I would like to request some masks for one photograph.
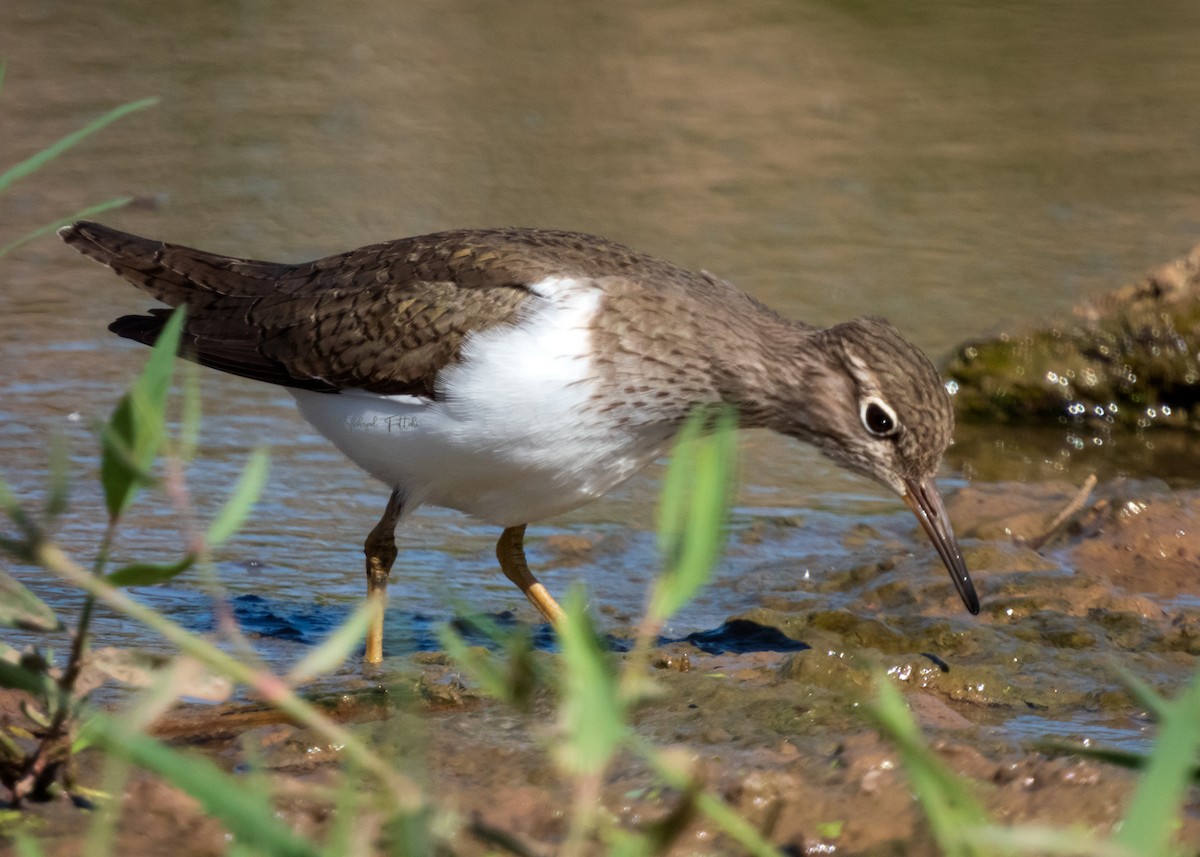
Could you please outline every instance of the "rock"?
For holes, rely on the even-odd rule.
[[[1157,268],[1140,281],[1078,306],[1072,316],[964,344],[946,366],[958,415],[965,421],[1031,422],[1130,429],[1167,426],[1200,430],[1200,248],[1199,244],[1185,257]]]

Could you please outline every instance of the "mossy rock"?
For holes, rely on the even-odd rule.
[[[1200,429],[1200,244],[1188,256],[1154,270],[1141,281],[1078,307],[1072,315],[1051,324],[963,344],[945,368],[953,390],[956,410],[962,421],[1042,423],[1133,429],[1161,426]]]

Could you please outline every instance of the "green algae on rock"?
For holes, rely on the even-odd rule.
[[[964,421],[1039,422],[1134,429],[1158,426],[1200,429],[1200,248],[1198,244],[1187,256],[1154,269],[1140,281],[1077,306],[1072,316],[1041,327],[1034,327],[964,344],[946,366],[958,416]]]

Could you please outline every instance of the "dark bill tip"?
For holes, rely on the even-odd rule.
[[[903,498],[933,543],[949,574],[965,606],[971,614],[978,615],[980,611],[980,601],[968,571],[956,538],[953,532],[940,495],[932,477],[923,481],[905,480],[906,491]]]

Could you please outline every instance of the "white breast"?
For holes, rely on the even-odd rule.
[[[438,377],[439,402],[410,396],[384,396],[358,391],[329,394],[292,390],[302,415],[349,458],[380,481],[403,490],[409,511],[421,502],[456,509],[505,527],[543,519],[590,502],[616,486],[663,453],[670,438],[668,428],[626,427],[596,411],[593,397],[597,390],[590,325],[602,294],[593,281],[556,278],[542,281],[532,288],[541,298],[519,325],[494,328],[467,340],[459,363]]]

